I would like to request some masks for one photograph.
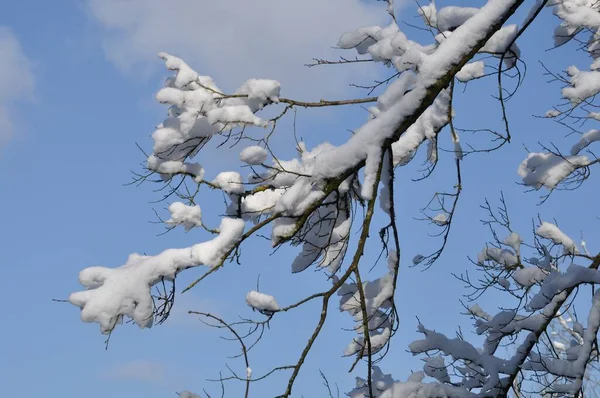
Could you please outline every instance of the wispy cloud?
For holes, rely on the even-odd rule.
[[[332,59],[353,54],[333,49],[341,33],[364,25],[385,23],[387,15],[381,3],[356,0],[312,0],[292,1],[270,0],[234,0],[224,1],[202,0],[88,0],[89,13],[100,25],[104,35],[104,48],[109,59],[122,69],[136,75],[161,66],[155,54],[160,51],[170,52],[185,59],[202,74],[211,75],[224,90],[231,90],[248,78],[270,78],[282,81],[282,95],[299,97],[335,96],[351,82],[371,82],[368,71],[372,69],[360,64],[352,65],[311,68],[303,66],[315,57]]]
[[[163,326],[164,327],[185,328],[189,328],[193,330],[207,328],[205,324],[199,320],[199,316],[188,313],[191,311],[206,312],[218,316],[222,316],[222,305],[213,300],[200,298],[188,292],[184,294],[180,294],[176,296],[175,304],[172,310],[169,318]]]
[[[167,381],[167,372],[165,366],[159,363],[147,360],[137,360],[115,365],[104,373],[103,376],[109,379],[163,384]]]
[[[12,32],[9,28],[0,26],[0,134],[0,147],[7,143],[13,135],[15,131],[14,118],[12,117],[15,102],[21,100],[32,100],[34,92],[35,81],[30,62],[24,53],[19,42]]]

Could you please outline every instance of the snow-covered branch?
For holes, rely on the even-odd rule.
[[[300,246],[299,253],[289,262],[292,274],[315,267],[332,282],[327,289],[312,291],[295,301],[248,289],[244,300],[258,319],[243,318],[232,323],[211,313],[194,313],[231,335],[240,345],[245,368],[219,377],[218,382],[242,381],[248,397],[251,384],[281,372],[290,372],[281,397],[290,397],[306,360],[327,322],[332,297],[340,296],[339,309],[351,315],[354,335],[343,354],[355,358],[349,369],[365,360],[366,375],[348,395],[353,398],[448,397],[503,397],[523,383],[538,381],[540,372],[549,377],[544,391],[575,394],[581,390],[590,358],[598,351],[595,337],[600,327],[600,296],[595,292],[585,329],[579,322],[568,327],[575,342],[559,351],[546,336],[574,299],[581,285],[600,285],[600,255],[593,255],[553,223],[540,220],[529,243],[513,229],[503,195],[499,212],[484,204],[492,238],[472,262],[483,277],[473,281],[468,272],[458,277],[474,290],[467,297],[473,301],[491,289],[499,290],[513,305],[493,314],[474,304],[467,308],[475,323],[475,333],[485,338],[481,348],[466,340],[462,334],[451,338],[419,323],[418,331],[423,337],[409,346],[410,353],[425,356],[423,369],[401,382],[383,373],[377,363],[383,359],[398,328],[396,301],[401,249],[396,196],[397,168],[411,163],[426,143],[426,167],[420,180],[430,177],[445,154],[450,152],[456,176],[452,188],[440,187],[422,210],[425,220],[438,230],[442,243],[434,254],[413,256],[412,263],[429,266],[443,257],[465,190],[462,173],[471,155],[491,153],[511,141],[506,104],[522,83],[522,56],[518,41],[548,4],[562,22],[554,34],[558,46],[592,30],[585,49],[594,60],[588,72],[569,66],[564,77],[557,78],[564,86],[561,92],[568,104],[545,115],[562,124],[579,120],[576,112],[593,106],[594,96],[600,92],[600,49],[598,4],[585,0],[536,1],[522,24],[507,24],[525,0],[489,0],[482,8],[449,6],[438,9],[435,3],[418,6],[430,40],[427,45],[411,40],[400,28],[392,0],[386,0],[389,25],[364,27],[340,35],[337,47],[356,52],[361,58],[342,58],[338,61],[316,60],[316,65],[379,64],[393,70],[387,77],[365,87],[370,93],[361,98],[307,102],[284,97],[285,85],[271,79],[249,79],[233,92],[222,91],[211,77],[202,75],[181,59],[165,52],[159,54],[172,74],[156,95],[157,101],[168,106],[167,117],[152,133],[153,149],[146,156],[146,172],[135,179],[141,182],[156,174],[166,190],[168,217],[158,217],[170,229],[180,227],[197,235],[200,242],[181,249],[168,249],[154,256],[132,254],[123,265],[115,268],[92,267],[82,270],[79,279],[85,290],[73,293],[68,300],[81,309],[82,321],[99,323],[102,333],[111,333],[120,321],[130,318],[143,329],[168,318],[175,292],[159,297],[165,304],[157,305],[152,289],[191,267],[207,266],[206,272],[185,288],[184,293],[224,267],[230,259],[243,263],[242,247],[251,238],[270,236],[271,247]],[[296,139],[297,156],[283,157],[273,137],[279,133],[278,123],[299,108],[348,107],[357,110],[370,103],[364,123],[333,145],[326,139],[312,147]],[[565,156],[556,147],[528,155],[517,168],[524,186],[550,190],[583,182],[598,160],[590,150],[600,138],[599,129],[582,133]],[[318,320],[293,363],[276,366],[257,377],[250,366],[250,352],[273,326],[298,308],[320,301]],[[497,79],[502,128],[461,129],[455,99],[458,85],[474,85],[491,76]],[[213,149],[218,152],[225,141],[238,150],[241,168],[217,170],[196,161],[216,139],[225,140]],[[380,247],[380,257],[388,259],[386,271],[372,278],[363,258],[372,241]],[[492,137],[488,146],[473,146],[463,138],[466,131],[485,132]],[[226,200],[222,212],[207,211],[208,191],[219,191]],[[219,228],[207,227],[207,215],[221,214]],[[504,358],[497,351],[502,344],[512,345],[513,351]],[[447,131],[453,149],[444,151],[442,139]],[[373,238],[378,213],[386,223]],[[512,77],[516,83],[514,89],[506,88],[504,79]],[[599,114],[589,111],[585,120],[600,120]],[[196,397],[185,391],[181,397]]]

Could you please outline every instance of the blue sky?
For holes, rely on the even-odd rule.
[[[119,266],[131,252],[154,254],[168,247],[182,247],[207,237],[201,233],[176,231],[160,237],[161,227],[148,222],[167,205],[148,203],[161,197],[151,184],[124,187],[144,158],[134,144],[150,147],[153,127],[163,119],[165,109],[153,102],[154,93],[167,75],[155,54],[162,50],[184,57],[201,73],[213,76],[221,87],[230,91],[249,77],[279,78],[284,96],[305,99],[356,97],[362,93],[346,86],[348,82],[367,82],[378,75],[364,68],[303,68],[312,57],[333,57],[336,53],[331,48],[340,32],[365,24],[386,20],[382,6],[358,2],[306,0],[285,8],[270,0],[260,1],[253,12],[238,0],[229,8],[205,0],[168,2],[132,0],[42,1],[0,2],[0,177],[3,182],[0,270],[4,278],[5,308],[0,329],[0,396],[122,397],[135,396],[159,398],[184,389],[219,391],[219,386],[205,381],[224,369],[225,355],[235,355],[237,347],[184,314],[189,309],[213,311],[231,319],[239,314],[252,315],[243,302],[246,291],[254,289],[259,274],[261,289],[287,304],[327,285],[322,275],[310,270],[294,276],[289,274],[291,248],[270,254],[269,243],[254,239],[244,249],[244,264],[232,264],[178,300],[175,315],[165,325],[144,331],[128,325],[117,330],[107,352],[97,326],[81,324],[77,308],[53,302],[78,289],[77,273],[88,265]],[[435,242],[425,235],[433,229],[413,219],[434,191],[453,187],[451,160],[448,154],[432,178],[416,184],[420,159],[398,172],[397,186],[403,261],[397,296],[401,328],[383,368],[402,379],[420,363],[404,351],[415,337],[416,315],[429,327],[451,333],[460,325],[469,332],[469,320],[459,316],[462,285],[449,275],[472,267],[465,256],[475,256],[487,239],[486,229],[477,222],[485,215],[478,207],[486,197],[494,201],[503,190],[519,230],[529,233],[532,217],[557,218],[562,228],[576,237],[584,230],[590,249],[598,248],[597,219],[588,213],[599,188],[594,176],[578,192],[557,192],[543,206],[537,207],[539,196],[517,185],[516,165],[526,156],[523,144],[536,151],[538,141],[569,149],[572,139],[563,139],[566,131],[548,121],[530,118],[559,102],[559,87],[546,84],[538,58],[557,70],[563,69],[565,57],[585,68],[587,60],[567,49],[548,52],[555,21],[549,10],[520,43],[528,62],[527,78],[519,94],[509,103],[514,137],[511,146],[491,155],[467,157],[462,167],[465,190],[448,250],[436,266],[425,272],[408,266],[413,255],[435,249]],[[352,335],[339,329],[351,326],[348,315],[335,312],[303,369],[297,391],[308,396],[322,395],[317,369],[321,369],[346,392],[353,380],[346,372],[351,361],[339,357]],[[316,321],[315,305],[274,321],[268,338],[253,356],[255,373],[294,360]],[[311,146],[325,140],[336,142],[367,118],[364,111],[356,109],[298,111],[298,131]],[[457,115],[466,127],[500,127],[494,79],[471,84],[457,102]],[[209,177],[236,161],[239,148],[222,152],[211,147],[200,156]],[[222,200],[211,193],[201,202],[206,219],[216,224]],[[290,154],[291,120],[281,124],[280,144],[283,156]],[[280,394],[282,385],[257,385],[256,396]],[[399,16],[413,23],[414,7],[401,9]],[[179,287],[202,273],[194,269],[181,277]],[[495,296],[482,302],[491,310],[500,305]],[[375,261],[377,244],[370,246],[365,260]]]

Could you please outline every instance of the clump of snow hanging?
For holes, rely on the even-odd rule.
[[[272,214],[274,207],[285,191],[284,189],[268,189],[251,194],[243,197],[241,204],[241,213],[243,217],[257,222],[259,215]]]
[[[337,46],[342,49],[349,49],[356,48],[356,51],[360,54],[365,54],[370,46],[377,42],[377,34],[382,28],[378,26],[372,26],[370,27],[363,27],[356,30],[356,31],[344,33],[338,40]]]
[[[534,266],[530,267],[521,268],[515,271],[512,276],[516,283],[523,287],[529,287],[537,283],[540,283],[544,280],[548,273],[544,270],[538,267]]]
[[[600,112],[589,112],[588,115],[588,117],[595,120],[600,121]]]
[[[268,154],[267,150],[265,148],[258,146],[251,146],[243,149],[240,154],[240,160],[245,163],[251,165],[259,165],[264,163],[267,158]]]
[[[492,261],[498,264],[509,266],[513,266],[519,263],[518,257],[511,250],[494,247],[485,247],[478,255],[478,264],[483,264],[487,261]]]
[[[592,143],[600,140],[600,130],[595,130],[595,129],[587,132],[583,134],[578,142],[572,147],[571,151],[571,155],[577,155],[580,151],[584,149]]]
[[[569,378],[566,383],[557,384],[553,386],[553,391],[564,393],[570,395],[576,395],[581,389],[586,372],[586,368],[592,354],[597,337],[598,330],[600,329],[600,290],[596,290],[592,299],[592,305],[588,317],[588,328],[580,335],[580,339],[571,342],[571,347],[566,349],[566,358],[556,358],[549,356],[542,357],[539,353],[531,353],[529,361],[523,364],[523,369],[528,370],[548,372],[555,376]]]
[[[448,215],[445,213],[440,213],[438,214],[432,218],[433,223],[434,223],[440,226],[444,226],[444,225],[448,224]]]
[[[427,139],[431,139],[435,138],[440,130],[448,124],[450,98],[448,90],[443,90],[438,96],[432,105],[425,110],[413,125],[410,126],[405,133],[401,135],[400,139],[392,144],[392,149],[394,165],[405,165],[413,158],[419,146]]]
[[[165,61],[165,66],[170,70],[178,71],[176,75],[173,82],[174,87],[181,88],[186,86],[197,79],[198,79],[199,75],[182,60],[165,52],[161,52],[157,55]]]
[[[553,189],[579,167],[584,167],[590,163],[588,157],[584,156],[567,156],[563,157],[550,153],[530,153],[526,159],[520,164],[517,172],[522,178],[525,185],[539,189],[544,186],[549,189]]]
[[[478,12],[479,10],[478,8],[470,7],[448,6],[442,8],[438,11],[436,16],[437,22],[437,27],[441,32],[447,31],[451,31],[461,25]]]
[[[538,310],[543,308],[551,302],[556,295],[568,289],[584,284],[595,284],[600,283],[600,272],[594,269],[575,264],[571,264],[564,273],[557,271],[551,272],[545,279],[540,289],[532,298],[527,306],[528,310]]]
[[[79,281],[88,290],[72,293],[69,298],[70,303],[81,308],[81,319],[85,322],[99,322],[102,333],[108,333],[113,330],[119,320],[124,316],[131,318],[141,328],[152,326],[154,305],[151,293],[152,286],[164,279],[173,280],[179,271],[202,264],[213,267],[221,264],[226,253],[241,240],[244,228],[244,221],[239,219],[225,218],[221,221],[219,235],[212,240],[181,249],[168,249],[155,256],[146,256],[135,253],[130,255],[125,264],[117,268],[108,268],[99,266],[86,268],[80,272]]]
[[[567,350],[567,345],[559,341],[552,341],[552,344],[557,351],[564,352]]]
[[[509,25],[504,27],[503,27],[492,36],[480,51],[493,54],[498,57],[499,55],[504,53],[508,50],[510,50],[505,57],[504,60],[507,66],[511,67],[515,65],[517,59],[521,53],[519,48],[516,43],[511,43],[516,36],[519,30],[518,25]],[[510,49],[507,47],[511,45]]]
[[[261,79],[248,79],[237,91],[237,93],[248,95],[248,99],[253,100],[259,100],[260,104],[259,107],[262,108],[267,101],[278,102],[280,93],[280,84],[277,80]]]
[[[323,198],[324,192],[323,193],[324,182],[319,180],[320,178],[307,177],[313,176],[318,172],[327,168],[328,161],[333,160],[330,155],[334,146],[326,142],[316,146],[312,150],[308,151],[305,145],[302,141],[299,145],[301,149],[301,160],[295,159],[286,162],[278,160],[273,162],[271,185],[278,187],[287,187],[285,194],[280,199],[275,207],[275,211],[282,212],[292,216],[299,215],[307,209],[310,205]],[[273,231],[274,242],[278,240],[282,235]],[[303,174],[303,176],[298,176],[298,174]]]
[[[450,378],[444,360],[442,356],[438,355],[438,356],[431,357],[426,360],[424,368],[424,373],[429,376],[443,383],[450,382]]]
[[[510,289],[510,282],[508,279],[504,278],[498,278],[498,282],[500,286],[501,286],[505,289]]]
[[[572,239],[564,233],[555,225],[551,223],[546,222],[542,222],[535,233],[544,238],[552,240],[554,243],[562,245],[564,249],[565,253],[574,254],[578,254],[579,252],[576,244],[573,239]]]
[[[420,264],[425,258],[426,257],[420,254],[418,254],[414,256],[412,260],[413,264],[416,265]]]
[[[600,92],[600,72],[594,71],[580,71],[576,66],[571,66],[567,69],[567,73],[570,77],[570,86],[562,89],[563,96],[570,101],[573,105],[577,105]]]
[[[511,232],[511,234],[506,237],[503,242],[505,244],[511,247],[518,256],[520,253],[520,248],[522,241],[521,237],[516,233],[515,232]]]
[[[393,285],[395,272],[399,259],[396,251],[390,251],[388,258],[388,266],[389,272],[384,276],[373,281],[363,281],[362,289],[365,303],[364,308],[368,319],[369,335],[373,354],[385,347],[392,333],[392,325],[389,315],[384,311],[390,309],[394,291]],[[340,310],[349,312],[353,316],[355,323],[354,329],[360,336],[354,338],[344,351],[344,355],[366,355],[363,349],[364,345],[363,308],[361,304],[361,294],[358,287],[355,283],[345,283],[337,293],[341,297],[340,304]]]
[[[197,182],[201,181],[204,171],[199,165],[187,163],[186,160],[194,157],[207,141],[213,136],[226,130],[250,125],[263,127],[269,124],[254,114],[270,102],[279,102],[280,83],[274,80],[252,79],[248,80],[236,91],[234,96],[228,97],[218,88],[210,77],[199,75],[182,60],[166,53],[160,53],[168,69],[175,71],[175,75],[166,80],[165,87],[158,91],[156,98],[159,102],[170,105],[167,119],[157,127],[152,136],[154,140],[153,153],[149,156],[147,164],[149,169],[162,174],[163,178],[182,173],[195,176]]]
[[[422,17],[426,25],[433,27],[437,27],[437,10],[434,2],[427,5],[423,5],[419,7],[418,12]]]
[[[395,138],[399,126],[427,101],[429,103],[431,94],[430,89],[440,92],[436,85],[440,79],[463,60],[487,36],[493,33],[491,27],[505,15],[506,3],[490,2],[468,20],[440,45],[427,48],[417,46],[405,42],[395,26],[370,28],[344,35],[340,40],[340,47],[349,48],[354,47],[359,52],[366,52],[370,46],[394,33],[391,44],[398,40],[416,52],[411,55],[406,47],[398,48],[401,58],[409,54],[412,62],[408,67],[404,59],[392,63],[403,71],[419,69],[412,90],[397,96],[392,105],[372,118],[359,128],[355,132],[345,143],[337,147],[330,146],[321,151],[310,178],[298,178],[293,186],[284,195],[276,209],[294,215],[311,203],[323,197],[318,191],[325,183],[327,179],[337,177],[365,162],[365,181],[372,181],[382,155],[381,150],[383,143],[391,138]],[[363,184],[362,198],[370,198],[374,187],[369,184]],[[422,137],[412,137],[411,142],[401,149],[409,149],[404,153],[411,153],[414,142]],[[399,90],[398,85],[390,85],[388,89]],[[297,198],[302,195],[308,199],[302,201]]]
[[[359,377],[356,378],[356,388],[347,394],[351,398],[363,398],[369,396],[376,398],[417,398],[440,397],[461,397],[466,396],[464,387],[459,387],[437,382],[427,383],[422,381],[426,376],[424,371],[418,371],[411,374],[406,381],[395,381],[390,374],[383,374],[378,366],[373,366],[373,371],[371,376],[372,388],[369,394],[368,381]]]
[[[183,225],[186,231],[188,231],[194,227],[198,227],[202,226],[201,216],[202,214],[201,209],[199,205],[189,206],[181,202],[175,202],[170,205],[168,209],[171,214],[171,218],[165,222],[168,224],[175,225]]]
[[[165,53],[160,53],[159,56],[164,59],[168,69],[175,71],[175,76],[171,77],[166,81],[165,88],[159,90],[156,97],[159,102],[171,105],[168,112],[168,117],[163,123],[159,124],[152,136],[154,143],[153,153],[148,157],[148,168],[162,174],[169,175],[184,172],[196,175],[185,162],[186,158],[193,156],[189,149],[196,145],[200,146],[217,133],[222,126],[211,126],[206,117],[206,112],[219,106],[216,101],[220,96],[218,88],[210,77],[199,75],[194,71],[181,59]]]
[[[562,1],[553,2],[555,6],[554,13],[564,22],[560,24],[570,31],[569,35],[574,31],[583,27],[586,27],[591,29],[600,28],[600,16],[598,13],[598,4],[593,0],[560,0]]]
[[[246,301],[248,305],[254,309],[261,311],[273,312],[279,310],[279,306],[276,300],[273,296],[262,293],[255,291],[250,291],[246,296]]]
[[[389,374],[383,374],[383,373],[378,366],[374,365],[372,368],[371,380],[372,386],[371,396],[375,398],[381,398],[389,388],[391,388],[395,381]],[[349,398],[363,398],[369,395],[367,380],[357,377],[356,380],[356,388],[347,394]],[[424,372],[416,372],[420,374]]]
[[[238,194],[244,192],[243,180],[240,174],[237,172],[229,171],[231,172],[223,172],[219,173],[211,183],[222,189],[224,191],[231,194]]]
[[[200,398],[202,397],[194,393],[187,391],[183,391],[179,393],[178,392],[179,398]]]
[[[467,64],[463,66],[459,72],[455,75],[458,80],[462,82],[466,82],[484,76],[485,72],[485,63],[482,61],[472,62]]]
[[[237,127],[243,127],[248,124],[264,127],[268,124],[263,121],[253,113],[250,107],[246,105],[233,105],[225,107],[212,109],[207,113],[208,122],[212,125],[219,126],[219,130],[230,129]]]

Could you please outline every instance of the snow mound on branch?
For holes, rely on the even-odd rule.
[[[592,143],[600,140],[600,130],[595,130],[595,129],[587,132],[583,134],[578,142],[572,147],[571,151],[571,155],[578,155],[580,151],[584,149]]]
[[[447,224],[448,224],[448,215],[445,213],[440,213],[438,214],[432,218],[433,223],[434,223],[439,226],[443,226]]]
[[[425,24],[432,27],[437,27],[437,10],[435,5],[432,1],[432,3],[425,5],[420,6],[418,10],[417,10],[423,19]]]
[[[272,213],[275,206],[285,191],[284,189],[269,189],[253,193],[242,198],[241,209],[242,216],[251,220],[256,221],[258,220],[258,216]]]
[[[507,290],[509,290],[511,286],[510,281],[505,278],[498,278],[498,284],[502,287]]]
[[[573,29],[577,28],[586,27],[591,29],[600,28],[600,15],[598,14],[597,3],[593,0],[562,0],[555,3],[554,13],[561,19],[563,20],[563,26]]]
[[[516,270],[512,275],[512,276],[516,283],[523,287],[529,287],[537,283],[541,283],[545,278],[547,276],[547,272],[540,268],[534,266],[532,267],[527,267]]]
[[[244,192],[244,182],[241,176],[238,172],[228,171],[230,172],[223,172],[219,173],[211,183],[222,189],[224,191],[231,194],[238,194]]]
[[[425,101],[429,102],[428,94],[430,89],[438,90],[434,86],[465,57],[469,55],[475,45],[489,34],[489,29],[504,15],[505,7],[496,3],[489,3],[471,17],[445,41],[439,45],[425,48],[412,45],[402,54],[402,58],[409,55],[411,61],[407,67],[407,58],[393,63],[397,68],[418,70],[418,74],[411,90],[395,97],[396,101],[384,111],[380,112],[355,131],[353,135],[342,145],[335,147],[331,146],[321,151],[310,178],[299,178],[283,197],[276,209],[294,216],[308,205],[323,197],[318,191],[328,179],[335,178],[345,174],[364,164],[364,184],[361,194],[364,199],[372,197],[374,187],[366,182],[372,182],[382,155],[381,149],[385,141],[393,138],[397,140],[401,136],[397,131]],[[348,48],[354,46],[359,52],[364,51],[380,39],[379,34],[386,37],[395,29],[383,29],[378,27],[365,29],[343,35],[340,41],[340,47]],[[411,152],[415,141],[420,141],[420,137],[413,136],[407,152]],[[399,86],[393,84],[387,90],[398,90]],[[391,42],[403,36],[396,32]],[[303,195],[307,200],[299,200]],[[413,54],[407,54],[414,48]],[[435,136],[440,131],[433,131]]]
[[[231,129],[235,127],[243,127],[249,124],[262,127],[267,126],[266,122],[263,122],[259,117],[255,116],[250,107],[246,105],[234,105],[225,107],[213,109],[207,112],[208,122],[212,125],[223,124],[224,126],[220,129]]]
[[[281,86],[279,82],[275,80],[263,79],[248,79],[237,91],[238,94],[246,94],[250,100],[259,100],[261,109],[267,101],[277,102],[279,101],[280,89]]]
[[[600,93],[600,72],[594,71],[580,71],[576,66],[572,66],[567,69],[567,73],[570,77],[570,86],[562,89],[563,96],[570,101],[572,105],[578,105],[587,99]]]
[[[355,322],[354,330],[361,336],[354,338],[344,351],[345,356],[357,354],[361,356],[366,354],[363,348],[365,344],[364,333],[365,333],[363,311],[367,314],[368,330],[372,353],[375,353],[385,347],[392,334],[392,324],[386,310],[390,309],[394,291],[394,277],[399,259],[396,251],[389,251],[388,266],[389,272],[384,276],[373,281],[366,281],[362,283],[361,289],[354,283],[350,284],[346,283],[338,290],[337,294],[342,297],[340,301],[340,310],[349,312]],[[361,291],[364,299],[364,307],[361,298]],[[334,282],[338,279],[334,277]]]
[[[479,10],[478,8],[470,7],[449,6],[441,8],[438,12],[436,16],[437,22],[437,28],[441,31],[449,31],[453,30],[464,23],[470,18],[476,14]]]
[[[520,164],[517,172],[522,178],[524,184],[539,189],[544,186],[549,189],[553,189],[579,167],[584,167],[590,163],[588,157],[584,156],[569,156],[563,157],[550,153],[530,153],[526,159]]]
[[[194,227],[198,227],[202,226],[201,216],[202,214],[201,209],[199,205],[189,206],[181,202],[175,202],[170,205],[168,210],[171,214],[171,218],[165,222],[168,224],[173,225],[183,225],[186,231],[188,231]]]
[[[551,223],[546,222],[542,222],[535,233],[544,238],[552,240],[554,243],[562,245],[564,249],[565,253],[574,254],[578,254],[579,251],[575,242],[568,236],[564,233],[555,225]]]
[[[448,90],[443,90],[438,96],[432,105],[425,110],[413,125],[410,126],[405,133],[400,136],[399,140],[392,144],[392,149],[394,165],[406,165],[414,156],[418,148],[425,140],[434,138],[441,129],[448,124],[449,107],[450,99]]]
[[[181,249],[168,249],[155,256],[146,256],[135,253],[130,255],[125,264],[117,268],[108,268],[99,266],[86,268],[80,272],[79,281],[88,290],[72,293],[69,298],[70,303],[81,308],[81,319],[85,322],[96,322],[100,324],[102,333],[110,333],[123,316],[131,318],[141,328],[151,327],[153,323],[153,313],[154,307],[151,292],[152,286],[164,279],[173,280],[179,271],[202,264],[213,267],[218,266],[224,259],[225,254],[240,241],[244,228],[244,221],[239,219],[223,218],[220,225],[220,234],[212,240]]]
[[[273,296],[262,293],[255,291],[250,291],[246,296],[246,301],[248,305],[254,309],[261,311],[265,311],[272,312],[279,310],[279,306],[276,300]]]
[[[478,255],[478,264],[483,264],[487,261],[492,261],[498,264],[509,266],[513,266],[519,263],[517,256],[511,250],[494,247],[485,247]]]
[[[462,67],[460,71],[456,75],[457,79],[462,82],[466,82],[484,76],[485,72],[485,63],[482,61],[478,61],[469,63]]]
[[[360,54],[365,54],[370,46],[377,42],[377,34],[382,28],[378,26],[372,26],[370,27],[362,27],[353,32],[347,32],[341,35],[338,41],[337,46],[342,49],[349,49],[356,48],[356,51]]]
[[[450,382],[450,379],[443,357],[438,355],[427,359],[424,368],[424,373],[428,376],[432,377],[441,382]]]
[[[513,67],[515,64],[517,59],[521,54],[519,47],[516,43],[512,43],[517,34],[519,29],[517,25],[510,25],[503,27],[494,34],[480,51],[480,52],[493,54],[497,57],[501,57],[501,54],[506,53],[504,61],[508,67]]]
[[[585,267],[575,264],[571,264],[564,273],[557,271],[551,272],[545,279],[539,291],[531,299],[526,308],[530,310],[538,310],[543,308],[551,302],[556,295],[566,290],[585,283],[595,284],[600,282],[600,271],[591,268]]]
[[[265,148],[258,146],[252,146],[245,148],[241,151],[240,156],[240,160],[245,163],[251,165],[259,165],[264,163],[267,158],[268,154],[267,150]]]
[[[496,31],[479,51],[479,53],[488,53],[493,55],[497,58],[501,57],[504,53],[504,61],[509,68],[514,66],[518,57],[522,54],[517,44],[512,42],[518,33],[518,25],[508,25]],[[435,36],[435,40],[439,43],[443,42],[452,35],[453,31],[445,31]],[[475,61],[479,63],[483,61]]]
[[[518,256],[520,253],[520,248],[522,241],[521,237],[516,233],[515,232],[511,232],[503,241],[503,243],[509,245],[514,251]]]
[[[418,254],[413,257],[412,262],[415,265],[417,265],[421,263],[425,258],[426,257],[421,254]]]
[[[173,86],[178,88],[182,88],[199,78],[199,74],[191,68],[181,59],[177,57],[171,55],[165,52],[161,52],[157,55],[165,61],[165,66],[170,70],[176,71],[177,73],[173,81]]]
[[[245,81],[232,96],[226,96],[215,84],[212,78],[200,75],[179,58],[165,53],[159,53],[168,69],[174,71],[175,75],[167,79],[165,86],[155,95],[158,102],[170,105],[167,119],[157,127],[152,136],[154,140],[153,153],[148,157],[147,165],[150,170],[160,173],[164,179],[179,173],[195,175],[198,182],[202,180],[203,170],[192,164],[187,164],[186,160],[195,156],[212,136],[233,128],[251,126],[265,127],[268,123],[254,114],[266,105],[279,100],[280,84],[276,80],[252,79]]]
[[[191,392],[187,391],[183,391],[179,393],[178,392],[179,398],[201,398],[201,396]]]

